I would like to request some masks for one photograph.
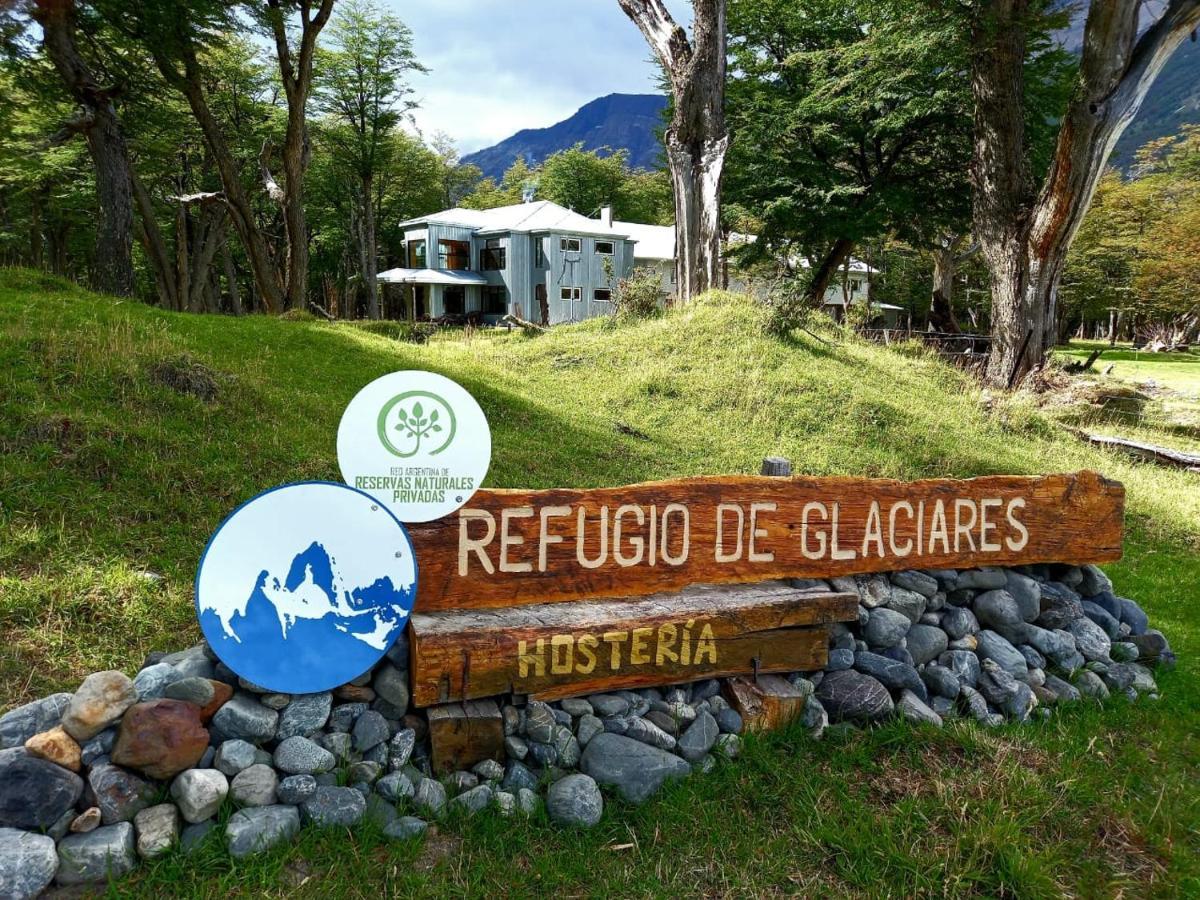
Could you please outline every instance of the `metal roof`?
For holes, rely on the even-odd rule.
[[[624,230],[608,226],[598,220],[591,219],[550,201],[543,200],[482,210],[454,208],[402,222],[400,226],[406,228],[417,225],[438,224],[470,228],[484,235],[512,232],[525,233],[555,231],[610,238],[628,238]]]
[[[426,268],[422,269],[404,268],[393,268],[378,274],[377,280],[387,283],[445,285],[451,286],[484,285],[488,283],[487,279],[481,275],[469,271]]]

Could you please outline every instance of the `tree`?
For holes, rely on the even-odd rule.
[[[1031,175],[1025,121],[1025,74],[1030,28],[1035,27],[1042,6],[1035,0],[974,0],[971,6],[971,83],[975,106],[972,172],[975,233],[992,278],[992,349],[985,377],[992,386],[1009,387],[1042,362],[1057,336],[1057,294],[1067,253],[1099,184],[1112,148],[1140,107],[1152,83],[1173,51],[1200,23],[1200,0],[1169,0],[1163,12],[1139,37],[1139,23],[1145,4],[1139,0],[1092,0],[1088,11],[1078,78],[1061,122],[1050,168],[1039,186]]]
[[[930,247],[945,233],[965,230],[970,198],[963,174],[968,158],[970,98],[962,76],[966,63],[957,23],[921,0],[812,0],[801,5],[789,0],[730,0],[729,120],[736,140],[730,157],[727,195],[733,216],[754,230],[758,240],[739,249],[742,257],[790,260],[802,255],[810,263],[806,301],[816,306],[857,245],[889,235],[915,247]]]
[[[617,0],[621,8],[639,28],[663,68],[672,92],[672,117],[663,137],[674,194],[678,299],[683,302],[721,284],[721,188],[729,142],[725,119],[726,45],[726,0],[693,0],[693,34],[690,42],[684,29],[674,21],[662,0]]]
[[[318,106],[333,122],[326,130],[326,140],[337,158],[355,175],[359,196],[358,225],[362,276],[367,295],[369,318],[380,319],[375,183],[378,174],[390,166],[390,152],[396,145],[388,139],[403,117],[415,104],[405,98],[410,92],[403,80],[412,71],[425,71],[414,56],[411,31],[397,17],[383,14],[368,0],[353,0],[342,7],[331,28],[332,46],[318,53]]]
[[[76,40],[77,12],[74,0],[33,0],[32,15],[42,29],[44,50],[54,65],[67,91],[80,107],[79,115],[64,125],[65,133],[83,133],[94,165],[98,208],[95,256],[93,262],[95,284],[101,290],[121,296],[131,296],[133,292],[133,270],[132,257],[133,227],[131,181],[128,148],[113,100],[116,90],[115,85],[103,85],[80,51]]]

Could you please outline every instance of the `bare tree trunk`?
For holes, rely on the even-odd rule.
[[[221,248],[222,265],[230,301],[230,310],[235,317],[243,315],[242,301],[234,263],[227,239],[222,241]]]
[[[189,244],[189,224],[186,204],[179,200],[177,207],[175,231],[176,261],[176,293],[179,311],[193,311],[190,293],[191,280],[189,270],[190,249]]]
[[[321,0],[316,13],[312,13],[310,0],[300,0],[298,7],[300,22],[299,43],[293,55],[282,7],[284,0],[265,0],[267,16],[275,40],[277,59],[288,107],[287,125],[281,154],[284,177],[282,207],[287,233],[287,252],[285,282],[285,305],[291,309],[306,309],[309,252],[303,190],[304,176],[309,164],[310,148],[306,117],[306,108],[313,81],[313,60],[318,36],[329,20],[335,0]]]
[[[205,311],[210,302],[209,288],[213,262],[218,248],[223,243],[225,226],[225,207],[219,204],[209,204],[204,207],[196,228],[196,239],[190,266],[191,270],[190,292],[194,311]]]
[[[98,206],[94,268],[94,282],[98,289],[121,296],[131,296],[133,292],[133,273],[132,256],[133,222],[128,150],[112,99],[114,89],[100,87],[87,63],[79,53],[75,38],[76,25],[74,0],[34,0],[32,15],[41,27],[44,47],[70,95],[84,109],[77,126],[85,136],[94,168]]]
[[[373,320],[379,320],[382,315],[377,274],[378,262],[376,240],[376,217],[373,192],[372,176],[369,172],[362,178],[363,204],[363,213],[361,227],[363,254],[363,277],[367,295],[368,317]]]
[[[678,299],[683,302],[721,285],[721,216],[720,193],[729,138],[726,130],[724,108],[726,66],[726,0],[693,0],[693,39],[690,44],[685,30],[674,21],[662,0],[617,0],[623,11],[638,26],[669,77],[674,103],[672,120],[666,131],[665,142],[675,200],[675,238]]]
[[[957,250],[954,243],[947,241],[934,248],[932,254],[934,263],[932,292],[929,319],[931,325],[936,331],[956,334],[961,332],[953,310],[954,282],[957,275],[958,259]]]
[[[135,171],[131,166],[131,186],[138,209],[139,215],[137,222],[138,234],[155,279],[160,306],[174,310],[179,309],[174,278],[174,270],[166,244],[158,225],[152,199]]]
[[[840,268],[847,263],[854,248],[854,242],[847,238],[838,238],[817,265],[812,270],[805,296],[808,304],[816,309],[824,305],[825,296],[834,277]]]
[[[33,195],[31,199],[30,246],[30,261],[33,268],[39,269],[43,268],[44,254],[44,239],[42,219],[42,203],[43,189],[39,188]]]
[[[1115,143],[1139,110],[1147,92],[1173,51],[1200,23],[1200,0],[1171,0],[1158,20],[1139,37],[1140,0],[1092,0],[1088,13],[1078,83],[1060,127],[1055,154],[1045,181],[1036,195],[1025,164],[1023,113],[1023,71],[1030,0],[998,0],[978,6],[973,29],[972,89],[975,101],[975,144],[972,171],[975,231],[992,277],[992,351],[985,376],[992,386],[1009,387],[1042,363],[1057,337],[1057,291],[1069,247],[1089,206]]]

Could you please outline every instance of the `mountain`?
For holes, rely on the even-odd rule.
[[[586,151],[606,148],[628,150],[630,167],[648,169],[660,168],[661,143],[657,132],[662,125],[662,113],[667,103],[665,96],[653,94],[610,94],[587,103],[569,118],[549,127],[522,130],[497,144],[464,156],[461,162],[478,166],[484,175],[498,180],[518,156],[531,165],[538,163],[554,153],[581,143]]]

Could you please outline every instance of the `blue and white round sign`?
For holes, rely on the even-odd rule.
[[[262,493],[236,509],[213,533],[201,561],[194,584],[197,613],[204,636],[220,659],[242,678],[269,690],[290,693],[309,693],[329,690],[353,680],[376,664],[405,626],[415,598],[417,574],[414,552],[405,528],[383,504],[360,490],[329,482],[308,482],[285,485]]]

